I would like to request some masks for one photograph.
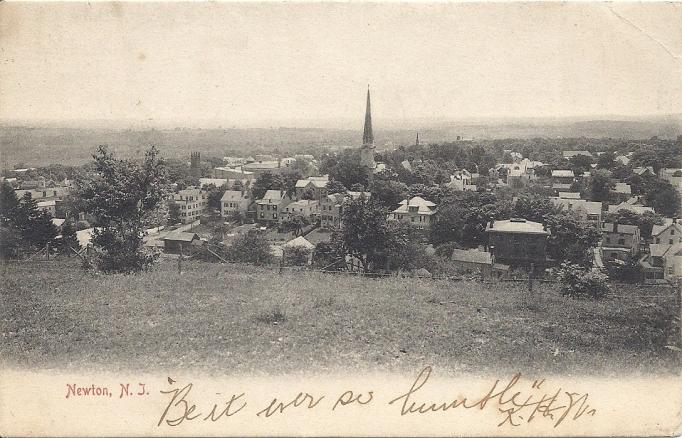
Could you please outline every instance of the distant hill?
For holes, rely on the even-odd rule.
[[[207,156],[221,157],[228,154],[269,152],[294,153],[306,152],[314,149],[359,146],[362,134],[360,125],[355,129],[323,128],[152,128],[92,127],[69,127],[43,124],[24,124],[4,122],[0,124],[0,144],[2,148],[2,165],[10,168],[19,163],[35,166],[53,163],[81,164],[91,159],[91,155],[98,145],[107,144],[121,157],[139,157],[148,145],[154,144],[160,148],[164,156],[179,158],[189,156],[190,151],[198,151]],[[375,121],[375,137],[378,147],[413,144],[417,130],[423,143],[436,143],[456,140],[458,136],[469,139],[490,139],[542,137],[647,139],[656,136],[663,138],[675,138],[682,133],[682,118],[678,116],[637,120],[524,119],[514,120],[431,121],[386,121],[383,125],[381,120]]]

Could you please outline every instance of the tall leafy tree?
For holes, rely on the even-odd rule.
[[[78,193],[83,202],[85,211],[94,215],[100,225],[93,233],[93,243],[101,252],[98,262],[99,267],[105,272],[133,273],[149,268],[156,258],[156,254],[145,251],[143,244],[144,230],[149,221],[149,217],[153,217],[169,193],[169,188],[165,166],[159,158],[157,149],[152,146],[146,153],[142,162],[115,159],[111,152],[104,146],[100,146],[93,156],[95,163],[95,172],[79,182]]]
[[[399,253],[400,249],[409,242],[408,235],[400,224],[389,224],[387,220],[387,209],[375,202],[361,197],[348,203],[344,208],[343,217],[343,226],[338,234],[333,235],[341,242],[344,253],[358,260],[366,273],[384,267],[388,258],[393,254]]]

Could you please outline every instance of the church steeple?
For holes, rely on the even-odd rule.
[[[370,94],[369,85],[368,87],[367,94],[366,107],[365,120],[363,134],[363,147],[374,147],[374,140],[372,126],[371,111]]]
[[[368,85],[367,95],[365,119],[363,134],[363,143],[360,149],[360,165],[365,168],[369,169],[369,179],[371,182],[372,171],[376,166],[374,158],[374,140],[372,126],[371,113],[370,94],[369,87]]]
[[[415,146],[416,144],[417,148],[420,144],[419,139],[419,134],[417,131],[416,136]]]

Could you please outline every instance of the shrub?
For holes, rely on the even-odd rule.
[[[76,230],[79,231],[91,228],[91,224],[86,220],[79,220],[76,224]]]
[[[235,238],[231,246],[226,251],[227,257],[232,261],[252,263],[259,265],[269,263],[273,256],[271,252],[270,245],[263,234],[255,229],[250,231]]]
[[[561,288],[562,295],[577,298],[585,298],[600,299],[607,295],[609,288],[607,282],[608,277],[604,274],[595,270],[588,270],[578,265],[566,262],[561,265],[558,271],[558,277],[562,285]]]
[[[283,264],[286,266],[302,266],[307,265],[310,257],[311,252],[308,248],[301,246],[294,246],[292,247],[285,247],[283,253]]]
[[[621,263],[612,262],[608,266],[609,277],[616,280],[628,283],[637,283],[642,281],[644,277],[644,274],[641,266],[637,260],[634,259],[626,262],[617,261]]]

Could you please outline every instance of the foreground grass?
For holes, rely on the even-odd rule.
[[[250,266],[186,263],[184,275],[179,275],[173,262],[165,261],[153,272],[132,276],[94,276],[83,272],[75,263],[55,262],[5,265],[0,286],[0,359],[5,365],[38,368],[131,370],[192,368],[208,372],[227,373],[390,370],[411,372],[428,364],[452,373],[506,371],[610,374],[626,370],[636,373],[676,372],[679,368],[679,352],[665,346],[678,345],[679,309],[675,309],[674,292],[668,288],[619,288],[618,295],[599,302],[563,298],[553,286],[541,285],[541,302],[531,306],[523,283],[488,284],[392,278],[376,280],[356,277],[313,273],[283,273]],[[667,295],[660,298],[642,295]]]

